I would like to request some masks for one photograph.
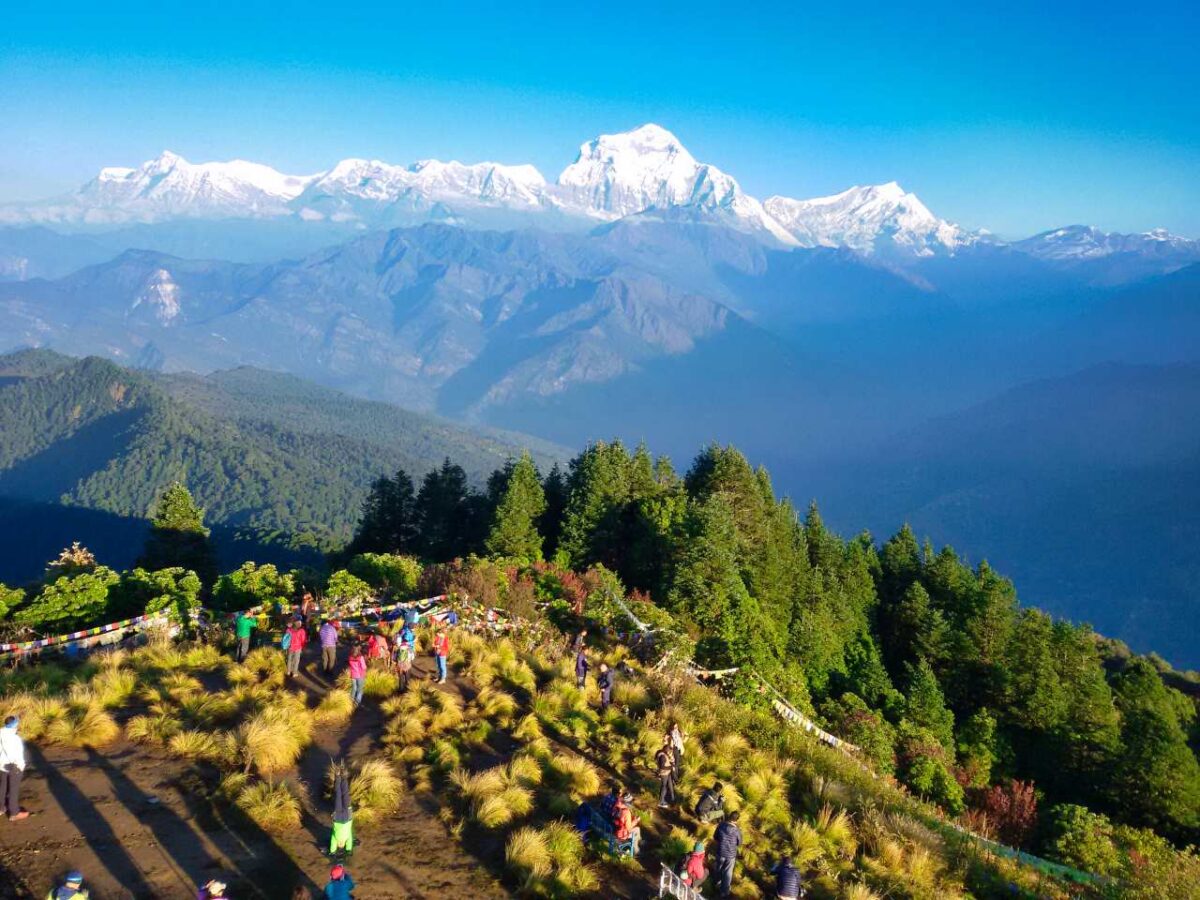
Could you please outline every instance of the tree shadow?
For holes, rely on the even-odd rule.
[[[90,799],[67,777],[55,766],[51,764],[36,745],[27,742],[26,748],[37,769],[44,777],[51,793],[83,837],[85,841],[116,883],[125,886],[135,898],[152,898],[156,895],[138,865],[124,848],[121,841]]]

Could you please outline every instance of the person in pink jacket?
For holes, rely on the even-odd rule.
[[[302,652],[308,637],[301,619],[297,617],[284,633],[283,639],[287,662],[286,674],[289,678],[295,676],[299,671]]]
[[[359,706],[362,700],[367,669],[367,659],[363,654],[360,646],[356,645],[352,648],[348,661],[348,666],[350,678],[350,693],[355,706]]]

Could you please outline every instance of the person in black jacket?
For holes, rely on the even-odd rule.
[[[712,787],[703,791],[696,805],[694,812],[697,818],[705,824],[723,818],[724,814],[724,808],[723,785],[719,782],[714,782]]]
[[[713,840],[715,847],[715,882],[719,887],[719,897],[730,897],[737,855],[743,841],[742,833],[737,825],[739,815],[736,810],[729,814],[727,818],[718,825]]]
[[[775,889],[777,900],[798,900],[802,893],[800,872],[793,866],[790,856],[784,856],[770,872],[776,877]]]
[[[614,674],[605,663],[601,663],[599,669],[599,674],[597,678],[597,685],[600,691],[601,697],[600,708],[602,712],[608,709],[611,703],[612,694],[614,683]]]

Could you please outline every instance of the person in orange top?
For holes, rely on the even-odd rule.
[[[444,683],[447,679],[447,662],[450,649],[450,641],[445,626],[440,626],[433,640],[433,649],[438,675],[438,683]]]

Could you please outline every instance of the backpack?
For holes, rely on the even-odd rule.
[[[281,639],[281,648],[286,651],[290,649],[292,639],[291,630],[285,630]]]

